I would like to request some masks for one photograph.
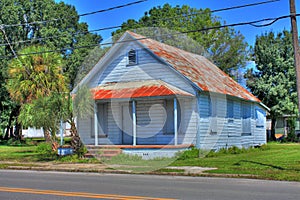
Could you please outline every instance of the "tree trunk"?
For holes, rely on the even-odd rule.
[[[271,135],[269,139],[268,137],[268,141],[276,141],[275,132],[276,118],[272,118],[271,121]]]
[[[17,106],[15,110],[15,120],[16,122],[14,134],[13,133],[14,139],[19,140],[21,140],[22,136],[22,127],[21,123],[18,122],[18,118],[21,110],[21,106]]]
[[[51,143],[51,137],[50,133],[48,129],[43,128],[43,130],[45,141],[49,143],[50,141]]]
[[[18,107],[13,108],[10,114],[10,115],[7,127],[6,128],[6,132],[4,137],[3,138],[4,140],[8,140],[10,139],[13,134],[14,136],[13,125],[14,120],[17,120],[18,117],[20,112],[21,107],[20,106],[16,106]],[[16,131],[18,128],[19,127],[16,127]],[[16,124],[18,124],[17,121]]]
[[[51,143],[52,147],[52,150],[55,151],[58,149],[59,145],[55,138],[56,137],[52,137],[49,130],[45,128],[43,128],[44,136],[45,140],[47,143]]]
[[[16,122],[14,134],[13,135],[15,140],[21,140],[22,138],[22,127],[20,123]]]
[[[71,140],[71,145],[75,152],[76,153],[79,155],[82,153],[81,150],[84,145],[83,144],[78,133],[74,120],[72,120],[74,119],[70,120],[71,129],[70,130],[72,139]]]

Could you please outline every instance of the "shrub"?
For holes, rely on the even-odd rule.
[[[41,142],[43,143],[39,143],[36,149],[36,152],[41,155],[41,157],[45,159],[45,160],[50,159],[52,159],[56,157],[56,151],[53,151],[52,146],[52,144],[51,143]]]
[[[14,138],[10,138],[7,142],[7,145],[12,146],[18,146],[22,145],[22,141]]]
[[[186,150],[182,152],[178,152],[177,154],[178,160],[184,160],[194,158],[198,158],[199,156],[199,151],[198,149],[193,147],[194,148],[192,148],[188,150]]]

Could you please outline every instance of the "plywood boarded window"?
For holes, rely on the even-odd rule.
[[[261,109],[257,108],[255,109],[256,123],[256,127],[259,128],[264,128],[266,123],[266,120],[264,111]]]
[[[242,109],[241,107],[242,115],[242,134],[240,135],[244,136],[248,136],[252,135],[251,124],[251,117],[252,109],[251,104],[243,103],[242,104]]]
[[[107,137],[107,118],[108,112],[107,114],[108,108],[107,104],[98,104],[97,107],[98,111],[97,109],[98,126],[98,137]],[[91,126],[92,130],[91,133],[91,137],[94,138],[95,136],[94,118],[92,116],[91,121]]]
[[[234,102],[231,100],[227,100],[227,118],[231,119],[231,121],[234,117]]]
[[[128,52],[128,65],[136,65],[137,63],[137,51],[134,49],[130,49]]]
[[[167,99],[169,100],[165,100],[165,107],[167,116],[166,119],[164,130],[164,134],[174,134],[174,99]],[[176,128],[179,128],[181,115],[181,111],[179,103],[177,103],[177,123],[178,127]]]

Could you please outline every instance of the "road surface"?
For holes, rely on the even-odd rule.
[[[247,200],[253,199],[266,200],[299,199],[300,193],[300,183],[296,182],[285,182],[242,179],[211,178],[201,177],[162,176],[150,175],[103,174],[89,173],[44,172],[26,171],[0,170],[0,199],[11,200],[45,200],[62,199],[66,200],[81,199],[160,199],[182,199],[186,200],[190,199],[197,200],[215,199],[228,200],[240,199]]]

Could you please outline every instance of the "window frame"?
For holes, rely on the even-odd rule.
[[[133,66],[138,64],[138,54],[136,49],[134,48],[130,48],[127,52],[127,66]],[[134,58],[134,62],[133,60]]]

